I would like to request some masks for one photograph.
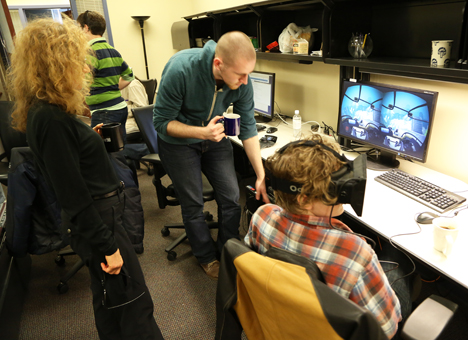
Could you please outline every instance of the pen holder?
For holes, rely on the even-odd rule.
[[[368,57],[372,53],[373,47],[373,42],[371,38],[370,33],[366,34],[357,33],[355,34],[353,33],[349,41],[348,46],[348,50],[351,56],[356,59],[363,59]]]

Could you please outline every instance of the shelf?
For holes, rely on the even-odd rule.
[[[324,62],[328,64],[334,64],[342,66],[358,67],[361,72],[368,73],[377,73],[393,75],[397,75],[428,79],[455,82],[464,83],[468,83],[468,69],[459,69],[455,67],[455,62],[452,62],[449,68],[436,68],[428,66],[430,62],[428,59],[406,58],[380,58],[354,59],[350,57],[348,58],[326,58]]]
[[[303,64],[311,64],[315,61],[319,62],[323,62],[323,58],[318,56],[296,55],[288,53],[277,53],[257,52],[257,59],[260,60],[278,61],[285,62],[291,62]]]

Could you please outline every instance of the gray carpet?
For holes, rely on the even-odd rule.
[[[180,207],[168,207],[162,210],[158,207],[154,188],[145,170],[139,170],[140,189],[145,217],[145,252],[139,257],[155,306],[155,318],[166,340],[193,340],[214,339],[215,331],[215,304],[216,282],[207,277],[193,256],[187,242],[176,249],[178,256],[176,261],[171,262],[166,259],[165,247],[182,233],[182,230],[171,231],[171,235],[165,238],[161,236],[160,230],[165,223],[181,222]],[[65,267],[57,267],[54,261],[56,254],[51,253],[39,256],[32,256],[32,270],[30,283],[20,327],[20,340],[97,340],[98,336],[95,330],[87,270],[83,269],[69,281],[69,291],[65,294],[59,294],[56,288],[60,278],[77,260],[77,256],[67,257]],[[423,284],[418,303],[431,294],[443,296],[459,303],[460,307],[452,322],[439,338],[440,340],[465,339],[468,332],[468,296],[465,290],[459,290],[442,278],[435,282]],[[216,204],[210,201],[205,207],[216,216]],[[245,218],[242,218],[240,232],[242,236],[246,232]],[[432,280],[437,277],[429,270],[425,275],[426,280]],[[240,188],[253,183],[248,180],[242,182]],[[245,199],[241,194],[241,206]],[[214,238],[217,231],[213,231]]]
[[[167,261],[164,249],[169,243],[182,233],[182,230],[171,231],[170,237],[162,237],[160,231],[165,223],[181,222],[180,207],[168,207],[162,210],[158,206],[154,188],[149,177],[143,169],[138,171],[145,219],[144,253],[139,257],[155,306],[155,318],[166,340],[177,339],[213,339],[215,334],[215,302],[216,282],[206,276],[194,257],[187,242],[176,248],[178,256],[175,262]],[[77,256],[66,257],[66,267],[55,266],[55,252],[39,256],[32,256],[32,270],[29,290],[22,317],[19,340],[89,340],[98,339],[94,323],[88,273],[85,267],[69,281],[69,292],[60,295],[56,288],[61,274],[65,273],[77,260]],[[216,216],[216,204],[210,201],[205,207]],[[217,231],[213,231],[214,237]]]

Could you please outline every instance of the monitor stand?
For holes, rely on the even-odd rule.
[[[272,118],[259,115],[255,115],[255,119],[257,123],[261,124],[262,123],[270,122],[272,119]]]
[[[396,158],[395,154],[390,153],[380,150],[377,151],[380,152],[376,155],[367,155],[367,168],[372,170],[383,171],[387,171],[399,167],[400,163]]]

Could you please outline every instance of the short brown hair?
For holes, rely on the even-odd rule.
[[[331,174],[339,169],[343,166],[344,162],[340,160],[331,152],[323,148],[319,145],[303,147],[302,143],[289,145],[282,153],[277,152],[268,158],[265,165],[274,176],[280,179],[285,179],[289,181],[302,184],[302,189],[300,193],[296,194],[285,193],[275,189],[275,195],[276,203],[291,213],[296,214],[300,214],[301,210],[297,199],[301,196],[303,204],[307,204],[312,202],[318,200],[327,205],[334,205],[338,198],[329,192],[329,188],[331,180]],[[339,153],[340,149],[338,143],[325,140],[318,134],[315,134],[303,141],[311,141],[328,146]]]
[[[77,21],[83,29],[86,24],[93,35],[98,35],[102,36],[104,33],[106,29],[106,22],[104,17],[100,14],[96,12],[87,10],[83,13],[82,13],[78,16]]]

